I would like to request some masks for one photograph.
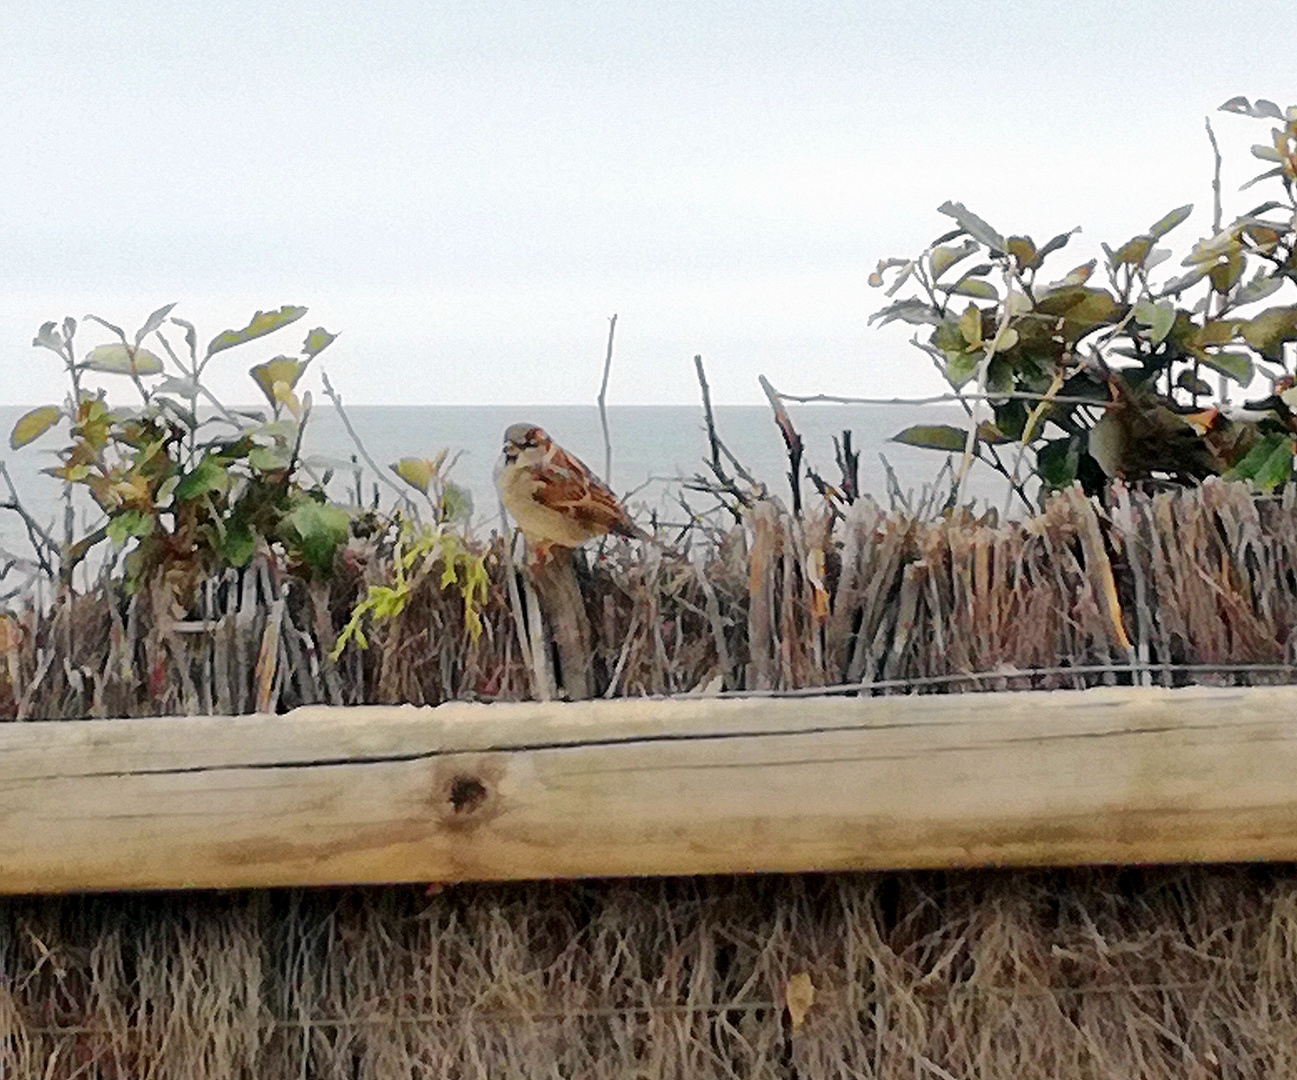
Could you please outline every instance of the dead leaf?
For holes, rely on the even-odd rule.
[[[815,999],[815,988],[808,974],[801,972],[790,977],[786,986],[784,995],[793,1033],[799,1032],[809,1009],[813,1006]]]

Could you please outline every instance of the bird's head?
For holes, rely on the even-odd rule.
[[[518,423],[510,426],[504,431],[503,448],[506,461],[515,461],[524,450],[548,446],[549,440],[544,430],[534,424]]]

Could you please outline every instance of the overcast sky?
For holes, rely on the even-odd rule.
[[[266,307],[308,304],[307,321],[342,334],[320,361],[350,403],[509,403],[594,401],[610,314],[619,313],[610,400],[621,404],[695,402],[691,356],[703,353],[718,401],[758,402],[760,372],[782,389],[875,395],[940,389],[929,362],[898,334],[868,329],[866,317],[885,301],[865,280],[880,256],[915,253],[948,225],[935,209],[947,197],[962,201],[1003,232],[1031,232],[1039,241],[1078,224],[1085,230],[1059,272],[1142,230],[1176,204],[1193,201],[1199,210],[1172,238],[1180,247],[1209,230],[1211,156],[1202,121],[1210,113],[1226,155],[1226,216],[1253,204],[1237,185],[1260,169],[1245,148],[1267,136],[1265,124],[1213,111],[1233,94],[1297,102],[1291,44],[1297,37],[1294,1],[1083,4],[778,0],[735,3],[448,3],[396,0],[345,4],[4,0],[0,15],[0,403],[55,401],[65,390],[54,356],[29,346],[41,321],[92,312],[132,327],[169,300],[208,337]],[[275,337],[213,361],[214,387],[230,400],[253,400],[246,368],[274,351]],[[292,352],[302,334],[294,327],[279,347]],[[80,338],[84,349],[107,338],[92,330]]]

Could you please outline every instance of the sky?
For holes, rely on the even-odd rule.
[[[169,301],[208,338],[283,303],[311,308],[301,325],[213,360],[208,381],[226,401],[254,400],[247,368],[279,351],[294,352],[306,328],[321,325],[341,336],[318,361],[348,403],[507,404],[593,402],[599,389],[610,315],[618,314],[608,401],[619,404],[696,403],[692,356],[703,355],[715,401],[759,403],[759,373],[785,392],[909,396],[943,389],[930,363],[897,328],[871,329],[867,317],[886,301],[866,280],[880,257],[915,254],[950,224],[935,208],[958,199],[1003,232],[1046,238],[1080,224],[1058,273],[1145,229],[1171,207],[1194,201],[1196,214],[1170,238],[1179,252],[1210,231],[1212,158],[1203,123],[1210,114],[1223,150],[1226,219],[1263,198],[1237,187],[1261,168],[1246,152],[1268,125],[1214,110],[1234,94],[1297,102],[1290,44],[1297,36],[1294,0],[1259,0],[1229,11],[1217,2],[1061,4],[932,0],[620,3],[391,0],[344,4],[91,0],[4,0],[0,23],[0,404],[55,402],[67,391],[56,357],[29,344],[41,322],[93,313],[131,329]],[[110,336],[90,326],[77,339],[84,352]]]

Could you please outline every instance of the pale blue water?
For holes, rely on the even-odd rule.
[[[384,467],[404,456],[432,457],[444,447],[461,456],[449,476],[473,493],[477,528],[490,530],[499,520],[492,475],[505,427],[516,422],[537,423],[599,474],[604,472],[604,446],[597,407],[592,405],[550,406],[354,406],[346,410],[371,456]],[[671,497],[675,478],[701,472],[708,448],[701,406],[610,406],[608,410],[613,457],[611,484],[641,517],[651,505],[672,521],[684,516]],[[849,427],[860,456],[860,487],[886,503],[885,474],[878,454],[885,453],[904,488],[916,491],[935,477],[946,456],[887,441],[889,436],[912,423],[959,423],[963,413],[955,406],[792,406],[789,410],[806,446],[805,460],[831,482],[839,480],[831,438]],[[717,431],[733,453],[782,500],[788,501],[787,463],[782,439],[766,406],[716,406]],[[35,443],[15,452],[7,449],[7,435],[24,407],[0,407],[0,429],[6,441],[4,457],[25,506],[45,524],[61,523],[59,482],[38,472],[56,461],[52,451],[65,442],[66,428],[52,430]],[[303,447],[304,453],[347,461],[355,450],[334,408],[320,404],[312,413]],[[974,466],[969,494],[1000,507],[1004,500],[1004,482],[988,470]],[[8,510],[0,513],[0,548],[26,556],[30,550],[19,518]],[[709,505],[706,496],[685,493],[699,510]],[[342,498],[346,479],[334,480],[334,496]],[[804,497],[814,496],[809,484],[803,480]],[[0,502],[9,496],[0,488]]]

